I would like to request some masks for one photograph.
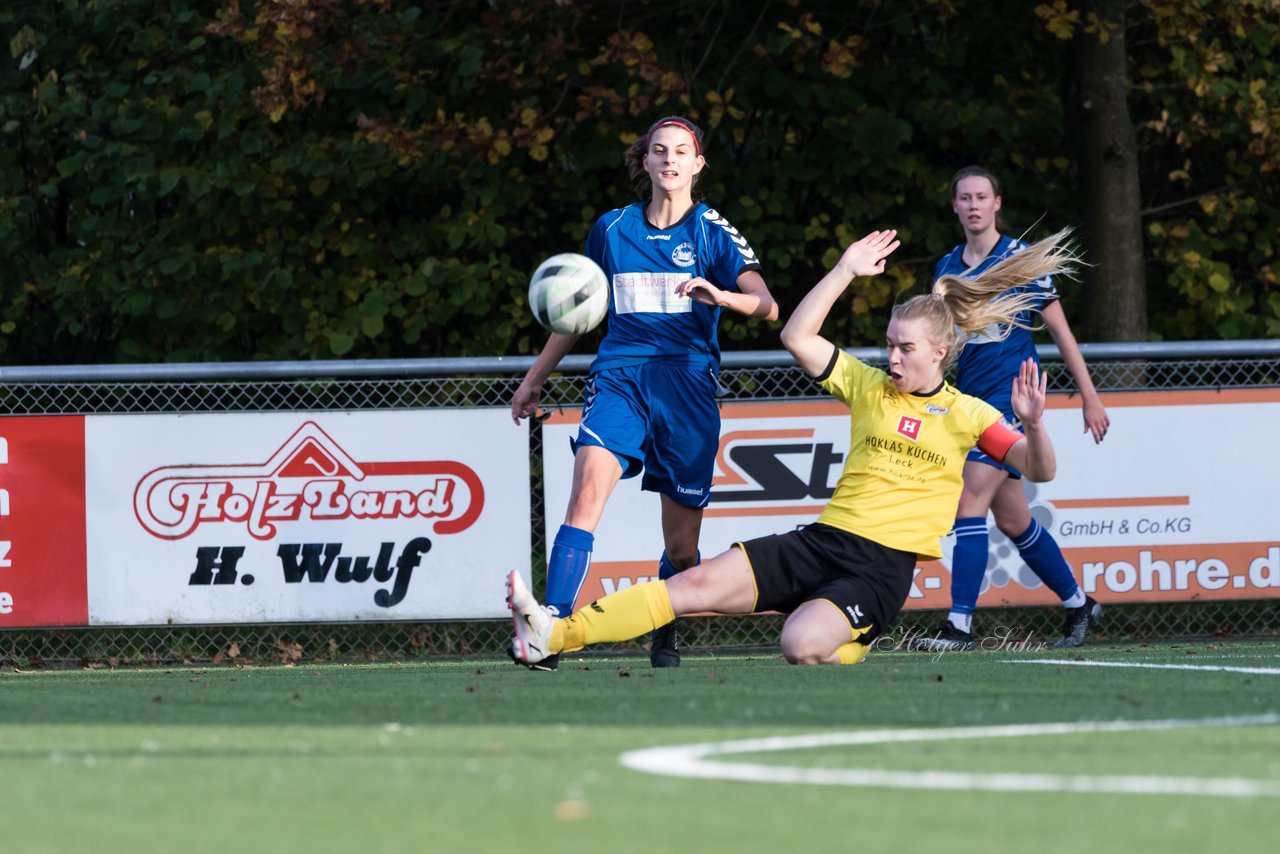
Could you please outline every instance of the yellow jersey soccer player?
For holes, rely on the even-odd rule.
[[[852,445],[836,490],[816,523],[794,531],[739,543],[712,559],[667,580],[636,585],[603,598],[563,619],[551,619],[532,597],[518,572],[509,573],[508,594],[515,628],[514,655],[526,663],[595,643],[631,639],[689,613],[740,615],[769,609],[788,613],[780,642],[785,659],[796,664],[857,663],[905,603],[917,557],[939,557],[939,539],[951,526],[961,489],[964,459],[973,446],[1016,466],[1033,481],[1051,480],[1057,467],[1052,444],[1042,424],[1047,382],[1032,359],[1022,364],[1010,393],[1025,433],[1020,435],[1004,426],[998,409],[947,386],[942,375],[961,347],[957,334],[994,323],[1015,324],[1027,305],[1017,294],[994,298],[1025,281],[1069,270],[1074,258],[1061,232],[971,279],[952,277],[935,283],[933,294],[915,297],[895,307],[887,330],[888,372],[872,368],[844,353],[819,334],[824,319],[855,277],[882,274],[887,257],[899,246],[895,231],[876,231],[849,246],[837,264],[802,301],[782,332],[782,341],[801,367],[852,409]]]

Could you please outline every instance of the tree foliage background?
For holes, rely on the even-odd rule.
[[[1070,41],[1112,36],[1088,7],[1061,0],[864,0],[860,2],[493,0],[219,0],[59,0],[5,5],[0,15],[0,222],[0,358],[11,364],[525,354],[545,340],[524,304],[528,273],[549,253],[578,250],[596,216],[632,200],[621,153],[656,117],[681,112],[704,126],[710,167],[698,190],[749,237],[786,314],[852,238],[873,227],[898,227],[905,241],[887,276],[857,283],[826,331],[846,345],[879,343],[888,306],[907,288],[928,286],[934,260],[963,237],[948,204],[949,177],[960,166],[981,162],[1002,177],[1009,229],[1035,237],[1083,219],[1061,102]],[[1149,337],[1169,339],[1263,337],[1279,334],[1280,78],[1274,57],[1280,28],[1277,0],[1136,0],[1124,10],[1131,112],[1138,134]],[[726,317],[724,347],[776,349],[776,327]],[[1097,340],[1079,323],[1080,284],[1064,284],[1064,304],[1081,340]],[[1095,269],[1088,287],[1106,287],[1106,269]]]

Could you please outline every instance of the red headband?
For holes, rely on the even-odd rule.
[[[668,120],[660,123],[652,129],[655,131],[661,127],[670,126],[676,126],[688,132],[693,139],[695,146],[695,154],[701,157],[700,145],[697,135],[689,125],[683,122],[675,120]]]

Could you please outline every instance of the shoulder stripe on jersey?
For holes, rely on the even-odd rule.
[[[748,265],[760,263],[754,251],[743,235],[715,210],[710,208],[703,214],[703,218],[721,227],[728,235]]]
[[[626,207],[617,209],[617,216],[606,227],[606,233],[623,218],[627,209]]]

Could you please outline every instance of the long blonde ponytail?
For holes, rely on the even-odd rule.
[[[1072,229],[1066,228],[1011,255],[971,279],[955,275],[942,276],[933,284],[933,293],[917,296],[894,307],[892,317],[899,319],[924,318],[929,321],[936,341],[946,346],[948,352],[943,368],[952,363],[969,335],[994,329],[999,338],[1007,337],[1014,327],[1029,329],[1038,327],[1022,320],[1020,315],[1037,307],[1042,297],[1034,293],[1015,294],[1001,297],[1008,290],[1051,276],[1073,276],[1080,261],[1078,253],[1068,240]]]

